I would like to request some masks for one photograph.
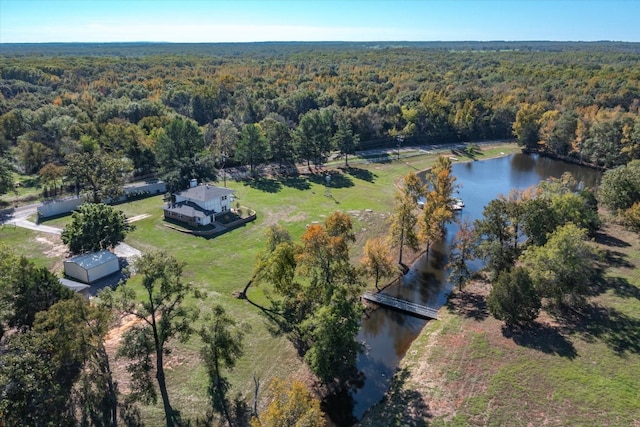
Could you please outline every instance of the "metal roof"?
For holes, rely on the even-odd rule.
[[[78,255],[68,259],[63,262],[68,263],[74,263],[87,270],[92,268],[109,262],[115,259],[119,259],[116,255],[108,251],[107,250],[86,254]]]
[[[59,282],[64,286],[74,291],[75,292],[80,292],[91,287],[90,285],[75,281],[64,278],[59,278]]]

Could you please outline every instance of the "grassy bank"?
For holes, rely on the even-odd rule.
[[[548,425],[553,426],[632,426],[640,424],[640,261],[640,240],[637,235],[607,223],[596,241],[611,263],[604,283],[595,287],[586,308],[569,317],[553,317],[543,313],[532,328],[515,333],[504,330],[501,323],[488,314],[486,303],[489,287],[487,283],[475,282],[462,292],[455,293],[447,307],[442,308],[440,320],[431,322],[411,347],[396,376],[390,395],[364,418],[361,426],[440,426],[506,426]]]
[[[187,263],[185,277],[208,297],[200,305],[205,311],[219,302],[232,317],[243,324],[246,334],[245,354],[229,377],[235,393],[239,393],[251,400],[254,374],[265,386],[273,376],[308,378],[308,372],[285,337],[272,335],[262,311],[246,301],[234,298],[232,293],[242,289],[250,277],[256,255],[264,246],[264,233],[267,225],[279,223],[285,226],[297,240],[308,224],[322,221],[335,210],[351,213],[358,239],[351,255],[355,262],[360,259],[365,240],[386,232],[397,182],[410,171],[420,171],[431,167],[438,154],[417,154],[410,157],[373,162],[355,158],[350,169],[338,164],[331,165],[332,179],[329,191],[325,188],[325,174],[321,173],[278,179],[263,179],[247,182],[228,182],[241,204],[257,211],[257,220],[233,231],[212,239],[192,236],[166,228],[162,215],[162,196],[117,205],[129,217],[148,213],[146,218],[135,222],[136,229],[125,241],[142,252],[162,248]],[[186,345],[177,345],[168,359],[168,382],[173,405],[187,417],[204,414],[206,405],[206,378],[198,360],[199,342],[194,339]],[[24,233],[36,236],[33,232],[22,230],[22,234],[0,228],[0,239],[11,245],[16,244],[19,252],[28,256],[43,253],[43,247],[35,239],[26,237]],[[482,147],[483,151],[474,154],[476,160],[519,151],[513,143]],[[154,425],[162,420],[162,407],[142,407],[145,420]],[[259,304],[267,304],[266,287],[252,287],[249,293],[251,300]],[[127,381],[121,363],[115,363],[115,370],[122,387],[126,390]],[[59,254],[56,259],[39,256],[36,261],[42,265],[53,266],[62,258]],[[44,224],[62,227],[69,221],[69,216],[48,221]],[[461,160],[472,160],[455,154]]]

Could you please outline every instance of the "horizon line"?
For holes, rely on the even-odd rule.
[[[249,44],[272,43],[525,43],[529,42],[540,43],[640,43],[640,41],[632,41],[608,39],[594,40],[573,40],[569,39],[563,40],[541,39],[516,39],[510,40],[504,39],[482,40],[474,40],[471,39],[467,40],[274,40],[252,41],[208,41],[196,42],[192,41],[188,42],[162,41],[143,40],[133,41],[45,41],[37,42],[33,41],[25,42],[0,42],[0,45],[14,45],[72,44],[153,44]]]

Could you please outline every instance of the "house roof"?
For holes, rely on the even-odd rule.
[[[187,217],[196,218],[204,218],[204,217],[212,214],[212,212],[206,211],[201,208],[193,203],[187,202],[177,204],[165,209],[167,211],[174,212],[174,213],[183,215]]]
[[[87,270],[92,268],[106,263],[118,258],[116,255],[108,251],[107,250],[86,254],[78,255],[68,259],[63,262],[68,263],[74,263]]]
[[[196,201],[204,202],[218,198],[227,195],[231,195],[235,193],[234,191],[227,188],[206,184],[204,185],[199,185],[195,187],[189,188],[178,193],[177,194],[183,197]]]

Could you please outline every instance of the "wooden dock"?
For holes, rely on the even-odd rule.
[[[373,293],[367,292],[362,295],[367,300],[378,304],[422,317],[432,319],[438,319],[438,310],[419,304],[394,297],[384,293]]]

